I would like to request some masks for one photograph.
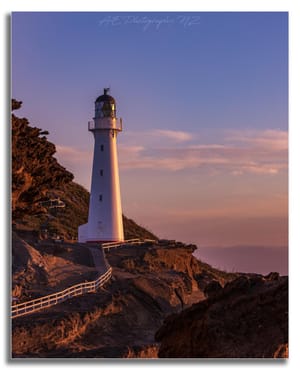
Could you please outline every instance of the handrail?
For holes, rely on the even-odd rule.
[[[11,317],[13,318],[25,315],[31,313],[35,312],[41,309],[50,307],[63,302],[73,297],[91,292],[95,292],[98,288],[102,286],[111,278],[112,274],[112,267],[110,266],[106,272],[98,277],[96,280],[77,284],[67,288],[59,292],[18,304],[11,307]],[[110,248],[114,248],[130,244],[141,244],[144,242],[156,242],[156,240],[148,239],[141,240],[139,239],[130,239],[122,242],[115,242],[103,243],[101,246],[103,250],[107,249],[109,251]],[[109,263],[106,261],[107,265]]]
[[[62,291],[38,298],[12,306],[13,311],[17,308],[21,308],[27,306],[33,306],[38,303],[41,303],[45,301],[50,300],[55,297],[60,296],[62,298],[67,295],[72,293],[75,290],[84,287],[88,287],[86,286],[91,285],[93,286],[96,282],[102,278],[108,273],[109,269],[107,271],[94,281],[90,281],[83,283],[79,283],[63,290]],[[110,269],[112,270],[111,266]]]
[[[126,240],[119,242],[109,242],[101,244],[101,245],[104,250],[107,249],[109,250],[110,248],[122,246],[128,244],[139,244],[143,242],[139,239],[128,239],[130,240]]]
[[[97,279],[93,281],[82,283],[77,284],[66,289],[62,291],[29,301],[21,303],[17,305],[12,306],[12,318],[24,315],[35,312],[43,308],[50,307],[63,302],[73,297],[87,293],[94,292],[111,278],[112,272],[111,266],[108,270]]]

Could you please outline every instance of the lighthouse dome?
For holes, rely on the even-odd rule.
[[[99,96],[96,100],[96,102],[108,102],[115,103],[115,99],[111,96],[106,93],[109,91],[109,88],[104,88],[104,94]]]
[[[104,88],[104,94],[99,96],[96,100],[95,103],[95,117],[101,117],[99,118],[108,117],[115,118],[116,116],[116,106],[115,99],[111,96],[106,93],[109,91],[109,88]]]

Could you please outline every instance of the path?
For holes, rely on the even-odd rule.
[[[105,257],[103,249],[101,247],[93,246],[89,246],[88,248],[92,256],[94,262],[94,266],[95,266],[100,275],[104,274],[108,269],[110,267],[107,262]]]

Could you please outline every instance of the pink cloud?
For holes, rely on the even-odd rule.
[[[266,150],[270,150],[274,151],[278,150],[286,151],[288,148],[288,132],[280,130],[245,130],[247,131],[239,130],[230,131],[229,135],[225,140],[241,144],[245,144],[251,146],[251,147],[262,148]]]
[[[122,169],[157,169],[175,171],[195,168],[218,171],[224,171],[235,176],[247,173],[258,174],[276,175],[281,171],[287,169],[287,132],[272,130],[264,130],[262,131],[239,131],[231,132],[231,135],[223,138],[224,143],[204,144],[192,144],[178,147],[178,145],[166,147],[156,146],[155,142],[142,146],[143,150],[137,150],[131,155],[124,156],[120,160]]]
[[[75,148],[70,146],[66,146],[56,145],[56,149],[57,151],[56,155],[59,159],[60,160],[74,163],[83,162],[87,162],[92,160],[92,151],[86,151]]]
[[[118,145],[120,166],[121,170],[136,169],[145,169],[169,171],[179,171],[185,169],[195,169],[217,173],[222,171],[233,176],[241,176],[247,173],[257,175],[276,175],[287,168],[287,157],[288,135],[286,131],[274,130],[248,131],[237,130],[226,132],[221,142],[208,144],[198,143],[186,143],[193,137],[197,139],[199,137],[183,131],[161,130],[154,130],[149,133],[139,133],[129,134],[132,143],[128,145],[122,143]],[[57,156],[64,165],[73,169],[81,165],[91,166],[92,160],[92,150],[86,151],[73,147],[57,145]],[[171,140],[157,142],[157,136],[166,138]],[[168,147],[161,144],[168,143]]]
[[[193,137],[190,133],[182,131],[166,130],[162,130],[158,129],[151,131],[152,135],[161,137],[165,138],[170,139],[176,142],[183,142],[191,140]]]

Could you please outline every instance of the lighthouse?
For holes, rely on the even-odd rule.
[[[84,243],[123,241],[124,237],[122,215],[117,149],[117,134],[122,131],[122,119],[116,118],[116,104],[115,100],[112,96],[108,95],[109,89],[105,88],[103,94],[96,99],[95,104],[95,116],[92,122],[88,122],[88,130],[93,133],[94,139],[94,148],[92,174],[88,219],[88,223],[78,227],[78,241]]]

